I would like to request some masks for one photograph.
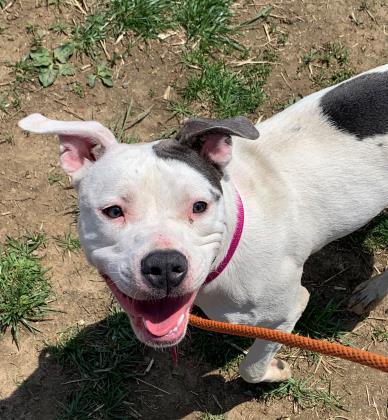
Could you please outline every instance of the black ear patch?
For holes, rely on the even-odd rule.
[[[168,140],[163,140],[153,146],[153,149],[156,156],[162,159],[173,159],[178,160],[188,165],[203,175],[210,183],[215,188],[222,192],[221,180],[223,175],[221,170],[215,166],[209,161],[200,157],[193,149],[181,144],[173,138]]]
[[[371,136],[384,134],[388,133],[388,71],[383,72],[373,73],[360,76],[342,84],[326,93],[321,99],[320,105],[323,113],[335,127],[354,135],[360,140]]]

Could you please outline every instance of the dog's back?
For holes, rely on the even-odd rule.
[[[257,126],[261,136],[255,143],[243,143],[239,149],[248,161],[254,147],[257,165],[269,168],[267,179],[282,180],[293,193],[292,198],[302,224],[296,228],[301,233],[307,242],[309,238],[318,238],[311,245],[314,252],[334,239],[344,236],[365,224],[388,205],[388,190],[387,186],[388,170],[388,64],[360,75],[333,87],[328,88],[307,97],[280,113]],[[260,174],[257,179],[262,183],[262,168]]]

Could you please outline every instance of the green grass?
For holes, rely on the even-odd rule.
[[[88,55],[95,56],[98,50],[97,42],[108,39],[115,39],[123,33],[130,32],[143,39],[155,38],[161,33],[173,28],[182,27],[185,31],[187,40],[198,44],[199,48],[205,50],[214,47],[222,48],[227,44],[238,48],[237,43],[229,38],[234,32],[230,24],[232,13],[230,9],[232,0],[200,0],[193,2],[189,0],[177,0],[173,1],[161,0],[113,0],[109,2],[101,2],[99,7],[94,14],[87,16],[86,21],[75,26],[73,30],[73,41],[77,49]]]
[[[76,81],[71,85],[71,90],[74,94],[80,98],[84,98],[85,96],[85,91],[84,87],[80,82]]]
[[[124,112],[122,116],[120,116],[110,124],[110,129],[114,134],[117,140],[121,143],[130,144],[137,143],[141,140],[137,136],[133,134],[127,133],[127,127],[129,118],[132,114],[132,101],[128,104],[127,104]]]
[[[328,67],[332,64],[335,63],[341,66],[349,65],[349,49],[340,42],[329,42],[324,44],[321,48],[312,47],[308,52],[303,55],[301,60],[303,65],[306,66],[315,62],[318,62]]]
[[[316,60],[317,60],[318,55],[318,51],[314,48],[310,48],[310,50],[302,56],[301,61],[303,66],[307,66],[311,64]]]
[[[13,134],[9,132],[5,132],[1,137],[0,135],[0,144],[5,143],[5,144],[14,145],[15,143],[15,139]]]
[[[277,108],[279,110],[283,110],[296,103],[303,98],[301,95],[292,95],[287,101],[278,105]]]
[[[372,332],[372,338],[379,342],[388,342],[388,332],[386,329],[378,328],[380,327],[375,327]]]
[[[266,98],[263,87],[270,73],[270,65],[266,64],[258,64],[244,67],[242,70],[235,71],[227,67],[224,61],[207,62],[207,60],[203,60],[201,64],[201,69],[200,74],[194,74],[188,79],[187,84],[182,90],[182,94],[183,100],[187,103],[195,102],[200,103],[212,112],[216,117],[225,118],[241,115],[246,115],[255,111],[257,107],[261,105]]]
[[[83,329],[73,328],[61,334],[56,344],[48,349],[50,354],[79,380],[71,384],[71,390],[67,401],[62,407],[60,419],[112,418],[128,418],[128,402],[137,386],[133,379],[137,375],[141,375],[145,368],[143,353],[143,347],[136,338],[131,329],[127,315],[114,306],[107,319],[94,326]]]
[[[318,406],[334,409],[342,409],[343,405],[339,396],[334,394],[331,390],[330,383],[326,381],[322,380],[314,384],[314,378],[310,377],[305,379],[293,378],[279,385],[267,385],[272,389],[263,393],[262,397],[266,400],[287,398],[302,409],[312,408]]]
[[[230,8],[233,2],[232,0],[199,0],[195,1],[189,0],[184,0],[177,3],[175,17],[178,23],[185,29],[187,40],[198,44],[199,50],[208,50],[213,47],[216,46],[222,49],[226,46],[238,47],[238,45],[229,37],[235,32],[231,25],[231,19],[233,15]]]
[[[253,342],[253,340],[241,337],[235,337],[223,334],[209,332],[194,328],[190,328],[190,337],[187,341],[187,350],[185,351],[196,357],[200,357],[204,361],[208,363],[215,368],[220,368],[226,372],[230,370],[237,369],[239,363],[242,359],[243,355],[239,348],[244,350],[248,349]],[[222,348],[222,353],[218,350]]]
[[[171,27],[171,6],[173,2],[166,0],[114,0],[109,3],[107,16],[111,21],[111,28],[114,38],[122,33],[129,30],[145,39],[150,38],[154,38],[160,33]]]
[[[340,42],[327,42],[321,48],[313,47],[301,57],[301,68],[312,66],[309,68],[314,69],[312,76],[312,80],[318,85],[322,87],[330,86],[346,80],[354,75],[354,71],[349,64],[349,49]]]
[[[221,414],[219,415],[215,415],[208,412],[204,412],[206,413],[202,413],[199,418],[201,420],[224,420],[226,419],[225,415]]]
[[[98,12],[95,14],[87,16],[85,22],[81,23],[75,25],[72,32],[71,42],[74,44],[77,50],[89,56],[96,57],[96,52],[99,48],[98,42],[107,39],[107,19],[104,14]]]
[[[194,114],[193,113],[193,112],[189,105],[189,104],[184,101],[172,101],[168,104],[167,108],[173,115],[173,116],[177,115],[181,117],[188,117]]]
[[[53,185],[57,183],[61,185],[63,185],[64,177],[62,174],[57,173],[53,172],[55,173],[50,173],[47,178],[49,184],[52,185]]]
[[[50,26],[50,31],[67,36],[65,40],[52,51],[42,46],[45,34],[32,24],[27,25],[26,30],[32,37],[30,53],[13,65],[16,80],[21,82],[38,80],[45,87],[52,85],[58,76],[65,76],[74,75],[75,70],[70,63],[72,53],[79,53],[88,55],[95,62],[96,68],[95,73],[88,76],[88,84],[92,87],[99,78],[105,86],[112,86],[111,69],[119,57],[115,51],[109,64],[99,64],[102,52],[101,42],[113,42],[122,34],[135,35],[126,37],[127,42],[126,51],[120,53],[125,57],[131,46],[140,39],[145,40],[156,38],[159,34],[171,29],[178,30],[182,28],[186,35],[187,42],[204,53],[208,53],[215,49],[223,50],[226,46],[244,50],[238,43],[231,38],[235,32],[230,23],[233,14],[230,9],[232,1],[215,0],[199,0],[195,2],[187,0],[175,0],[171,2],[166,0],[105,0],[99,3],[93,13],[86,16],[83,21],[75,22],[72,28],[61,22],[57,22]],[[59,56],[56,52],[63,52]]]
[[[3,333],[10,327],[12,337],[18,346],[19,328],[21,325],[32,332],[39,330],[30,323],[42,320],[46,316],[48,301],[51,293],[51,289],[46,276],[47,270],[43,268],[39,259],[36,255],[36,251],[44,242],[44,236],[42,232],[37,234],[29,234],[19,239],[7,237],[5,243],[0,249],[0,329]]]
[[[75,252],[79,250],[81,247],[79,239],[73,236],[71,232],[69,230],[69,232],[63,235],[63,237],[58,236],[54,238],[56,242],[56,243],[63,251],[65,253]]]
[[[57,34],[62,34],[67,35],[68,25],[66,22],[62,22],[58,21],[50,25],[49,30]]]
[[[336,61],[340,66],[346,66],[349,62],[349,49],[340,42],[328,42],[323,45],[323,49],[320,55],[319,60],[322,64],[330,65],[332,61]]]
[[[388,246],[388,212],[386,212],[381,214],[372,221],[366,228],[367,230],[365,238],[363,242],[364,247],[371,252],[377,252],[386,249]]]
[[[365,251],[369,253],[378,252],[387,248],[388,246],[388,212],[386,211],[376,217],[370,222],[367,225],[350,235],[349,238],[356,246],[361,246]]]
[[[308,336],[312,338],[333,340],[342,338],[346,331],[340,326],[343,326],[343,312],[339,309],[340,303],[339,299],[333,298],[327,303],[323,305],[320,301],[317,295],[312,295],[306,308],[297,324],[296,324],[294,332],[303,335]]]

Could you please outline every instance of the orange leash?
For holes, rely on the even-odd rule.
[[[282,331],[267,328],[233,324],[205,319],[191,314],[189,320],[190,325],[201,329],[226,334],[254,338],[258,338],[279,343],[298,348],[317,352],[328,355],[334,356],[370,367],[383,371],[388,373],[388,357],[358,349],[322,340],[313,339],[306,337],[288,333]]]

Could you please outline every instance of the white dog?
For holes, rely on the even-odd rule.
[[[311,95],[255,127],[244,117],[221,120],[194,118],[186,122],[174,139],[134,145],[119,144],[111,132],[97,122],[54,121],[35,113],[20,121],[20,128],[34,133],[59,135],[61,165],[78,190],[80,211],[79,228],[80,240],[90,263],[98,269],[128,314],[139,340],[156,347],[176,345],[184,336],[191,306],[195,303],[212,319],[242,324],[257,325],[291,331],[307,305],[309,294],[301,284],[303,266],[308,257],[329,242],[348,234],[364,225],[388,205],[388,66],[383,66]],[[257,339],[240,366],[241,376],[249,382],[286,380],[291,374],[288,364],[273,358],[281,345]],[[353,299],[352,306],[359,311],[383,298],[388,290],[388,279],[386,273],[362,286]]]

